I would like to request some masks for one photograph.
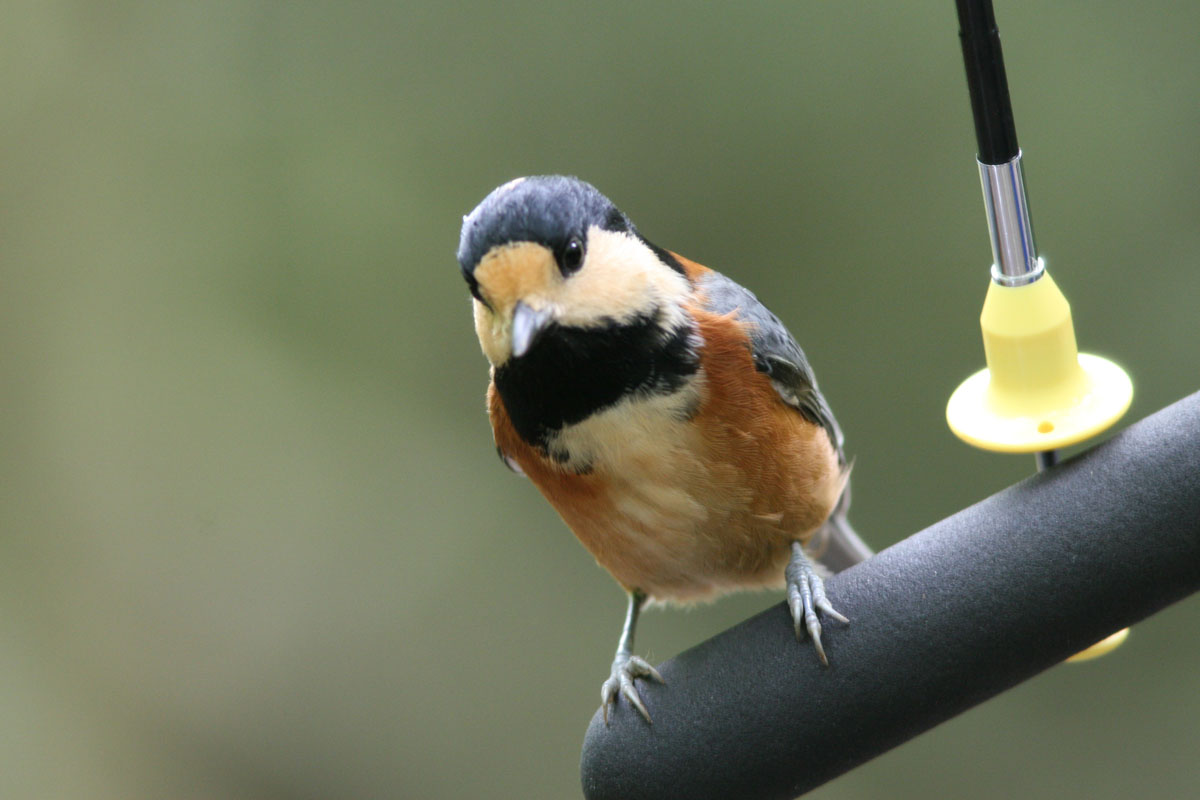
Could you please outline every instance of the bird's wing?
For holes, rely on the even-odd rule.
[[[714,270],[698,274],[698,288],[702,291],[706,308],[714,313],[734,315],[737,320],[747,323],[751,349],[757,369],[766,374],[783,401],[797,410],[804,418],[824,428],[835,448],[844,470],[849,471],[843,451],[843,436],[828,404],[818,388],[814,373],[803,351],[781,321],[748,290]],[[851,499],[848,479],[837,504],[810,544],[815,544],[818,559],[832,571],[837,572],[871,557],[872,551],[855,532],[846,518]]]
[[[753,357],[757,368],[769,377],[775,389],[787,404],[797,409],[804,418],[825,428],[841,462],[845,463],[842,434],[827,402],[819,390],[813,371],[802,349],[780,320],[756,298],[752,292],[717,272],[709,271],[701,276],[698,287],[702,292],[707,310],[720,314],[733,313],[738,320],[747,323]]]

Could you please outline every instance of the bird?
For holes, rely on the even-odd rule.
[[[519,177],[494,189],[464,218],[456,258],[470,292],[475,330],[491,371],[486,403],[500,460],[532,482],[594,558],[627,593],[626,615],[612,665],[600,691],[605,725],[622,696],[651,724],[636,681],[664,682],[656,668],[632,651],[637,621],[646,604],[689,605],[742,589],[785,588],[797,640],[808,634],[821,664],[828,666],[820,617],[849,623],[826,596],[823,578],[872,555],[848,522],[850,472],[842,435],[805,354],[781,321],[747,289],[718,272],[650,242],[624,213],[591,184],[569,175]]]

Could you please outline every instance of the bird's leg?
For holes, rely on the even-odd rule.
[[[805,553],[799,541],[792,543],[792,555],[785,572],[789,606],[794,622],[795,632],[798,640],[807,629],[822,664],[828,667],[828,662],[820,637],[821,625],[817,615],[818,611],[843,623],[849,623],[848,619],[832,607],[825,594],[823,582]]]
[[[635,630],[639,613],[647,598],[640,590],[629,591],[626,618],[609,677],[602,686],[602,706],[605,724],[608,725],[608,711],[610,706],[615,706],[618,694],[623,696],[640,712],[647,722],[651,722],[650,716],[637,691],[634,680],[639,677],[648,677],[660,683],[664,682],[659,673],[645,660],[632,654]]]

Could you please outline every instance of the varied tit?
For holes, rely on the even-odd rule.
[[[457,258],[473,298],[475,329],[492,371],[486,400],[500,459],[533,482],[584,545],[628,593],[628,611],[609,677],[602,686],[604,717],[622,695],[649,721],[634,679],[663,680],[649,663],[632,653],[635,625],[646,601],[692,603],[738,589],[785,586],[798,639],[807,630],[821,662],[827,665],[818,613],[847,623],[826,598],[822,578],[804,548],[835,572],[867,557],[870,551],[847,524],[848,472],[841,434],[801,348],[777,318],[747,290],[723,275],[648,242],[625,215],[594,187],[570,176],[518,178],[494,190],[464,220]]]

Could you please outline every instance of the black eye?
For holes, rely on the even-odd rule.
[[[491,309],[490,305],[483,297],[480,290],[478,282],[475,277],[473,272],[466,269],[462,269],[462,273],[468,285],[469,290],[472,296],[486,307]]]
[[[579,270],[582,265],[584,256],[584,247],[582,242],[579,237],[572,237],[567,243],[563,249],[559,259],[560,270],[565,277]]]

